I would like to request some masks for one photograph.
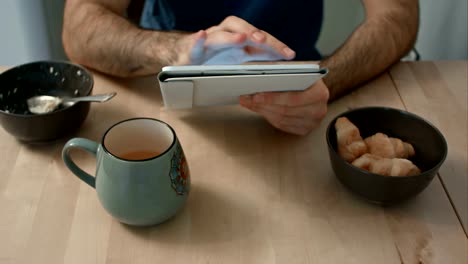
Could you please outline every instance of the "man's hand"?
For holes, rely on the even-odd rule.
[[[300,135],[305,135],[318,126],[327,113],[327,106],[329,95],[328,89],[322,80],[320,80],[304,91],[298,92],[278,92],[260,93],[253,95],[248,95],[240,97],[240,104],[245,107],[261,115],[276,128],[289,133]]]
[[[144,30],[129,22],[124,15],[131,0],[67,0],[65,3],[64,20],[62,37],[65,50],[71,60],[103,72],[122,77],[131,77],[154,74],[160,71],[162,67],[169,65],[199,64],[214,57],[219,61],[224,58],[218,55],[227,47],[239,47],[242,55],[257,55],[263,52],[273,52],[281,59],[291,59],[296,55],[286,45],[267,33],[251,25],[244,20],[233,16],[228,17],[218,25],[209,28],[195,33],[190,32],[170,31]]]
[[[242,50],[242,53],[236,52],[242,56],[255,58],[262,57],[273,57],[277,60],[288,60],[294,58],[295,52],[279,40],[267,33],[257,28],[240,18],[233,16],[229,16],[218,25],[209,28],[189,35],[176,42],[175,51],[178,55],[177,60],[168,63],[172,65],[202,64],[218,55],[222,52],[231,49],[237,49]],[[219,57],[218,61],[223,59]]]
[[[340,48],[319,64],[329,69],[329,74],[304,92],[266,93],[241,97],[240,102],[243,106],[262,115],[274,126],[281,130],[291,133],[302,135],[306,134],[319,125],[327,110],[327,103],[328,99],[332,100],[348,92],[384,71],[409,51],[414,44],[418,30],[419,6],[417,0],[362,0],[366,11],[366,18]]]
[[[211,27],[207,29],[208,37],[206,42],[206,46],[218,46],[219,44],[223,44],[224,39],[233,40],[234,44],[240,44],[244,41],[249,41],[254,44],[260,45],[270,49],[280,55],[285,59],[290,59],[294,58],[295,54],[289,47],[268,33],[257,28],[240,18],[233,16],[229,16],[220,23],[219,25]],[[244,48],[248,54],[253,54],[262,51],[258,46],[246,46]]]

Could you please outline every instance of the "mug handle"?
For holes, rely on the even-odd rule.
[[[95,177],[87,173],[77,166],[70,156],[70,149],[77,148],[82,149],[96,156],[98,147],[98,143],[84,138],[73,138],[67,142],[64,147],[62,151],[62,158],[66,166],[79,178],[92,187],[95,188]]]

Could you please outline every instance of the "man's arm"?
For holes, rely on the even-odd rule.
[[[330,92],[330,100],[334,99],[386,70],[391,65],[396,62],[412,48],[415,42],[418,30],[419,22],[419,8],[417,0],[362,0],[365,8],[366,16],[365,20],[336,52],[322,62],[321,66],[329,68],[331,72],[323,79]]]
[[[131,0],[67,0],[65,8],[62,38],[65,50],[71,60],[106,73],[113,75],[125,77],[154,74],[160,71],[161,67],[168,65],[178,65],[189,64],[193,61],[198,61],[208,55],[211,49],[228,45],[238,45],[249,40],[255,43],[262,44],[274,49],[286,59],[291,59],[296,54],[277,39],[266,32],[256,28],[240,18],[232,16],[226,18],[218,25],[214,25],[208,29],[193,33],[185,32],[144,30],[129,22],[125,17],[126,10]],[[203,47],[195,53],[192,52],[194,47],[198,47],[201,42]]]
[[[417,0],[362,0],[366,11],[366,19],[334,54],[320,63],[324,67],[328,67],[330,71],[327,76],[304,91],[300,92],[259,93],[251,96],[243,96],[240,100],[241,105],[263,116],[274,126],[281,130],[294,134],[305,135],[320,125],[327,112],[328,102],[347,92],[381,73],[407,53],[414,44],[417,34],[419,22],[419,9]]]
[[[62,38],[65,51],[71,60],[109,74],[126,77],[130,76],[145,75],[159,71],[162,65],[175,64],[178,59],[176,42],[182,37],[188,35],[183,33],[142,30],[128,21],[125,17],[125,12],[131,0],[66,0]]]

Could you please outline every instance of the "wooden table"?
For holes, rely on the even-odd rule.
[[[132,80],[114,79],[95,73],[95,93],[117,91],[118,95],[106,104],[93,104],[88,118],[75,136],[99,140],[104,131],[113,123],[131,117],[144,116],[162,119],[174,127],[185,150],[191,171],[192,189],[187,205],[174,219],[161,225],[148,228],[136,228],[121,224],[108,215],[99,204],[95,191],[68,171],[61,160],[61,150],[68,137],[47,145],[23,145],[0,128],[0,263],[78,263],[110,263],[270,263],[455,263],[466,264],[468,260],[467,113],[468,61],[428,62],[400,63],[378,78],[330,105],[328,114],[321,127],[304,137],[288,135],[274,129],[261,118],[238,106],[219,107],[189,111],[169,111],[162,108],[161,98],[155,77]],[[328,158],[325,137],[326,126],[333,117],[350,108],[369,105],[388,106],[408,110],[429,120],[440,129],[448,141],[449,154],[439,173],[426,190],[415,198],[397,206],[384,208],[364,202],[348,192],[335,178]],[[95,159],[86,153],[75,152],[74,156],[78,163],[91,173],[95,170]]]

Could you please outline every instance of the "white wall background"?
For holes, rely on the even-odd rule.
[[[468,0],[420,0],[420,27],[416,47],[421,56],[421,60],[445,60],[468,59]],[[364,12],[360,0],[325,0],[325,16],[323,30],[318,43],[318,47],[321,52],[325,54],[329,54],[340,45],[353,30],[364,18]]]
[[[41,59],[65,59],[61,43],[60,34],[64,1],[56,0],[0,0],[0,65],[13,65]],[[468,60],[468,0],[420,0],[421,12],[421,20],[420,29],[416,46],[423,60],[459,59]],[[319,50],[326,54],[330,53],[341,44],[352,31],[362,20],[364,14],[360,0],[325,0],[325,16],[324,27],[318,45]]]
[[[361,0],[324,0],[324,19],[321,34],[318,42],[317,47],[322,54],[326,55],[330,54],[343,43],[356,27],[360,24],[364,17],[364,11],[362,7]]]
[[[420,25],[420,29],[416,46],[423,59],[435,60],[436,59],[468,59],[468,0],[420,0],[420,6],[422,18]]]
[[[51,57],[48,35],[42,2],[35,0],[0,0],[0,65],[12,65],[27,62],[34,60],[47,59]]]

